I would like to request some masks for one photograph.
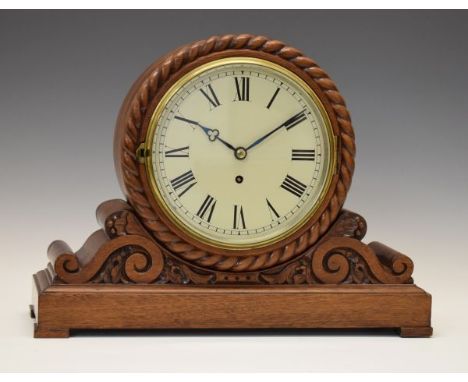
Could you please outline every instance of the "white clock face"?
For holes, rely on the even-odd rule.
[[[280,240],[302,226],[320,204],[329,185],[334,163],[334,140],[328,119],[320,102],[303,81],[283,68],[265,61],[251,58],[223,59],[203,66],[185,76],[174,85],[159,104],[150,123],[148,146],[150,155],[147,163],[157,199],[172,221],[199,240],[225,248],[242,249],[258,247]]]

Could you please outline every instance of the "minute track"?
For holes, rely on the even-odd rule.
[[[198,182],[180,197],[186,186],[180,188],[169,197],[169,201],[176,206],[175,213],[200,234],[234,243],[255,242],[256,238],[271,237],[277,233],[287,231],[300,220],[320,189],[317,185],[321,178],[320,174],[325,165],[321,163],[311,167],[297,165],[295,170],[288,174],[293,150],[310,150],[302,147],[302,143],[310,142],[320,148],[322,154],[323,138],[319,116],[314,111],[310,103],[305,102],[303,96],[292,84],[268,74],[259,74],[250,68],[241,75],[241,70],[218,72],[202,77],[183,93],[183,98],[176,98],[166,108],[169,117],[160,130],[161,144],[165,145],[167,151],[190,146],[190,156],[176,160],[170,154],[166,159],[163,154],[159,157],[161,169],[166,177],[173,180],[186,172],[180,166],[185,161],[191,166]],[[269,140],[271,135],[261,137],[262,149],[246,154],[248,150],[242,147],[258,131],[268,131],[267,123],[282,131],[282,138]],[[206,106],[209,102],[199,89],[209,90],[210,84],[221,104],[211,110]],[[285,180],[286,173],[304,184],[315,184],[302,193]],[[236,91],[235,76],[242,92],[242,77],[249,78],[249,102],[246,93],[235,96],[236,101],[232,101]],[[238,149],[241,160],[233,161],[232,155],[227,157],[221,140]],[[300,193],[300,197],[279,187],[284,182],[285,187]],[[183,130],[180,123],[189,125],[195,128]],[[294,157],[301,153],[294,151]],[[255,88],[255,98],[251,93]],[[287,130],[292,125],[294,130]],[[275,181],[269,180],[272,175]],[[190,104],[192,100],[199,102]]]

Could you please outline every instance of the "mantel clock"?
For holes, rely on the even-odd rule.
[[[326,72],[302,52],[279,41],[252,35],[217,36],[179,48],[152,64],[133,84],[120,110],[114,140],[114,156],[117,175],[126,200],[109,200],[98,207],[97,216],[102,228],[91,235],[80,250],[74,252],[62,241],[54,241],[47,250],[50,262],[47,268],[34,275],[35,295],[31,311],[36,320],[35,333],[37,337],[65,337],[74,329],[255,328],[398,328],[402,336],[429,336],[432,332],[430,324],[430,295],[412,283],[413,262],[408,257],[378,242],[363,244],[367,224],[361,215],[342,209],[354,169],[355,141],[350,116],[343,98]]]

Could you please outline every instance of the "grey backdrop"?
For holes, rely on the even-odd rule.
[[[357,147],[356,170],[346,207],[366,216],[369,226],[367,241],[380,240],[412,257],[416,265],[414,276],[417,283],[433,294],[435,336],[432,340],[405,342],[393,337],[332,337],[319,334],[309,337],[218,338],[178,337],[173,340],[123,338],[123,344],[146,345],[160,362],[123,363],[126,345],[116,354],[108,343],[120,343],[121,338],[77,338],[69,342],[58,342],[70,351],[56,369],[121,370],[127,368],[197,370],[229,370],[235,363],[241,370],[437,370],[467,370],[463,354],[468,352],[466,281],[467,253],[466,244],[468,133],[468,51],[466,43],[468,32],[468,12],[458,11],[155,11],[0,11],[0,189],[2,294],[0,368],[7,370],[45,370],[57,347],[31,340],[32,324],[26,314],[31,285],[30,274],[46,265],[46,248],[53,239],[63,238],[76,249],[97,226],[93,213],[100,201],[121,196],[114,174],[112,152],[113,129],[118,108],[132,82],[154,59],[180,45],[215,34],[234,33],[260,34],[283,40],[314,58],[332,76],[348,103],[356,133]],[[203,357],[178,364],[165,349],[168,341],[183,355],[192,345]],[[391,362],[393,354],[409,352],[405,362]],[[358,362],[363,353],[355,350],[357,340],[369,359],[368,363]],[[285,345],[296,358],[280,362]],[[347,355],[334,363],[328,360],[338,353]],[[73,360],[76,356],[85,359],[79,367]],[[90,341],[95,341],[94,350],[86,350]],[[209,367],[208,358],[218,360]]]

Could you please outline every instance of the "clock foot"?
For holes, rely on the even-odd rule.
[[[34,319],[36,318],[34,310],[34,306],[32,304],[28,306],[30,307],[29,308],[30,318]]]
[[[406,338],[428,337],[431,337],[433,333],[433,328],[430,326],[424,326],[422,327],[403,327],[399,328],[399,333],[401,337]]]
[[[34,333],[34,337],[37,338],[67,338],[71,335],[69,329],[59,328],[49,328],[41,326],[36,324],[35,326]]]

